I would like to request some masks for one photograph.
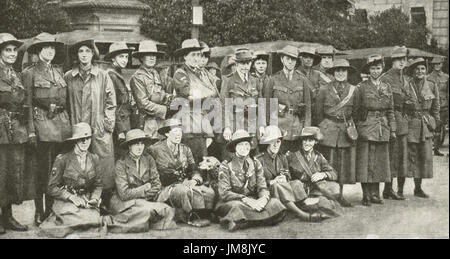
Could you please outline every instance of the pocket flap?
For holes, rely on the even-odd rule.
[[[34,86],[38,88],[45,88],[49,89],[51,87],[51,83],[49,81],[41,80],[37,80],[39,81],[35,81]]]

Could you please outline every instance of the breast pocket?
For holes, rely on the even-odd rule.
[[[49,81],[41,80],[37,80],[34,84],[34,94],[36,98],[40,99],[56,97],[56,93],[53,93],[53,97],[51,91],[52,85]]]
[[[80,177],[78,172],[74,170],[69,167],[69,168],[64,171],[63,176],[63,180],[65,185],[72,186],[78,186],[78,182]]]

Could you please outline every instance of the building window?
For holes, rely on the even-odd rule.
[[[426,25],[426,16],[424,7],[412,7],[411,10],[411,22],[420,25]]]

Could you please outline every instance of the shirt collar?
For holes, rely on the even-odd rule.
[[[294,70],[290,71],[285,68],[283,68],[283,71],[288,79],[293,75]]]
[[[245,82],[246,81],[248,81],[248,73],[245,78],[245,75],[238,71],[240,70],[237,70],[237,71],[236,71],[241,79],[241,80]]]
[[[97,76],[99,72],[99,68],[95,65],[92,65],[90,72],[90,74],[95,75],[93,76]],[[72,69],[72,76],[74,77],[80,73],[80,70],[78,66]]]
[[[87,151],[85,152],[81,151],[81,149],[80,151],[76,145],[74,149],[74,155],[75,153],[76,157],[84,159],[85,158],[86,158],[88,152]]]

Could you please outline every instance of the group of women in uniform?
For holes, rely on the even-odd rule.
[[[424,198],[428,197],[421,187],[422,178],[432,178],[433,169],[432,150],[433,131],[439,123],[439,93],[434,82],[427,79],[426,61],[420,58],[412,60],[406,69],[407,48],[398,47],[391,55],[393,68],[384,74],[385,64],[381,55],[370,55],[362,71],[370,77],[355,87],[348,82],[349,74],[357,71],[346,60],[336,59],[331,47],[320,50],[287,46],[277,52],[284,68],[270,77],[266,72],[270,54],[260,51],[253,53],[248,49],[238,49],[230,66],[234,67],[229,75],[219,77],[211,72],[218,66],[209,62],[211,51],[206,44],[195,39],[185,40],[175,54],[183,62],[169,79],[156,69],[159,58],[164,54],[153,41],[143,41],[135,52],[122,42],[113,43],[104,58],[106,65],[95,64],[99,56],[94,40],[83,40],[69,46],[68,55],[74,62],[73,68],[64,74],[54,63],[64,57],[64,45],[48,33],[38,34],[26,51],[37,56],[37,62],[19,74],[11,68],[17,59],[17,48],[23,44],[11,34],[0,33],[0,201],[2,213],[0,233],[8,229],[25,232],[28,228],[16,221],[12,213],[12,204],[18,204],[32,196],[36,205],[35,222],[43,234],[59,237],[91,230],[116,232],[142,232],[151,229],[171,229],[177,227],[176,222],[183,222],[196,227],[204,227],[215,221],[230,231],[257,225],[274,225],[283,220],[287,210],[302,221],[317,222],[343,214],[343,207],[353,206],[343,196],[343,185],[360,182],[363,190],[362,205],[383,204],[378,183],[386,183],[382,197],[402,200],[405,177],[414,177],[415,187],[414,195]],[[210,109],[197,114],[192,108],[181,114],[173,104],[177,98],[183,98],[188,105],[213,100],[221,107],[229,98],[251,100],[243,107],[234,107],[230,113],[244,119],[241,124],[224,111],[222,118],[208,116]],[[128,85],[122,74],[131,55],[141,62],[141,67],[134,73]],[[256,110],[262,97],[271,108],[260,114]],[[391,182],[394,177],[398,177],[398,192],[393,191]],[[272,116],[278,117],[278,125],[271,125]],[[299,57],[302,61],[302,69],[296,69]]]

